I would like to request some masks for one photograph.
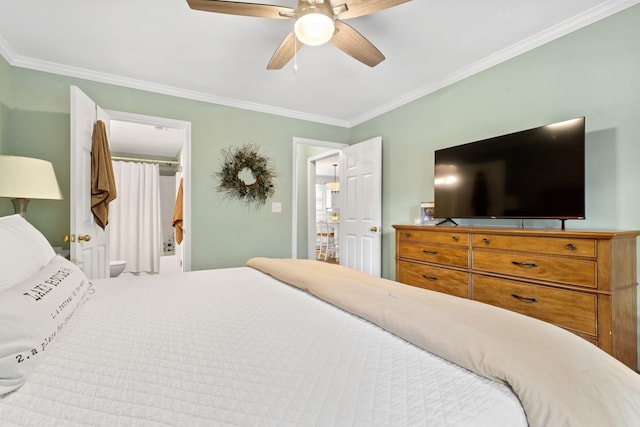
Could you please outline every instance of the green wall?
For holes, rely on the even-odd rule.
[[[418,215],[420,202],[433,200],[433,157],[435,149],[446,147],[580,116],[586,116],[586,154],[587,170],[586,221],[568,221],[569,228],[618,229],[640,229],[640,196],[638,190],[640,179],[640,99],[640,6],[636,6],[563,37],[353,128],[350,140],[359,141],[380,135],[383,139],[383,276],[393,278],[395,274],[393,229],[390,225],[412,223]],[[479,225],[519,225],[519,221],[461,221]],[[559,221],[525,221],[526,226],[560,227]],[[544,174],[544,164],[539,168]]]
[[[13,67],[11,73],[14,103],[8,112],[12,133],[9,144],[5,142],[4,149],[9,154],[38,157],[52,161],[64,196],[62,201],[31,201],[28,211],[28,219],[44,233],[54,246],[63,246],[62,237],[69,230],[69,142],[70,136],[69,93],[71,85],[76,85],[103,108],[188,121],[192,123],[192,270],[242,265],[249,258],[255,256],[288,257],[291,252],[291,213],[292,137],[313,138],[347,143],[349,134],[348,129],[190,100]],[[259,145],[263,154],[273,159],[278,174],[275,193],[272,200],[282,202],[282,214],[271,213],[271,200],[260,210],[249,208],[234,200],[224,198],[216,191],[217,181],[214,175],[219,169],[222,149],[254,142]],[[0,216],[13,213],[12,204],[6,199],[0,199]]]
[[[0,56],[0,154],[6,154],[4,146],[8,138],[9,127],[8,116],[10,105],[12,91],[11,86],[11,68],[2,56]]]

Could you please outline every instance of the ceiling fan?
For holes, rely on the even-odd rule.
[[[186,0],[191,9],[218,13],[247,16],[282,19],[295,19],[294,30],[286,36],[276,50],[268,64],[267,69],[280,69],[291,60],[303,44],[315,46],[331,41],[332,44],[357,60],[371,67],[375,66],[385,59],[384,55],[370,42],[357,31],[341,20],[363,16],[410,1],[411,0],[298,0],[297,9],[275,5],[250,3],[221,0]]]

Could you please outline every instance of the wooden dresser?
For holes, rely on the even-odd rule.
[[[406,284],[477,300],[524,314],[558,325],[595,344],[633,369],[637,371],[637,312],[636,239],[640,231],[570,231],[538,229],[414,226],[406,225],[394,225],[396,232],[396,280]]]

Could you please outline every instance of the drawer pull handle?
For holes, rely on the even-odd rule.
[[[522,301],[524,301],[532,303],[537,302],[537,298],[528,297],[524,297],[516,294],[512,294],[512,298],[513,297]]]
[[[484,239],[483,237],[482,242],[487,245],[490,243],[489,239],[485,238]]]
[[[566,245],[565,248],[571,251],[575,251],[577,249],[577,247],[570,243]]]
[[[407,232],[404,233],[405,237],[409,238],[407,237],[411,237],[411,233]]]
[[[422,277],[426,279],[434,281],[438,280],[438,278],[434,276],[430,276],[426,275],[423,274]]]
[[[437,251],[427,250],[423,250],[423,253],[435,255],[439,254],[438,253]]]
[[[456,242],[459,240],[458,236],[452,236],[452,240]]]
[[[537,264],[535,263],[531,263],[515,261],[512,261],[512,264],[518,266],[525,268],[532,268],[537,267]]]

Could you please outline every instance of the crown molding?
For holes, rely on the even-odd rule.
[[[2,36],[1,34],[0,37],[0,53],[10,65],[14,65],[11,63],[16,56],[15,52]]]
[[[420,88],[366,113],[349,120],[349,128],[356,126],[409,103],[492,67],[543,45],[639,3],[640,0],[613,0],[588,10],[565,21],[549,28],[535,35],[516,43],[469,66],[462,68],[438,81]]]
[[[348,122],[344,120],[275,107],[267,105],[212,95],[202,92],[189,90],[121,76],[92,70],[69,66],[62,64],[25,57],[16,54],[5,40],[0,35],[0,53],[11,66],[71,77],[108,84],[188,99],[241,109],[259,112],[297,119],[342,127],[348,127]]]

